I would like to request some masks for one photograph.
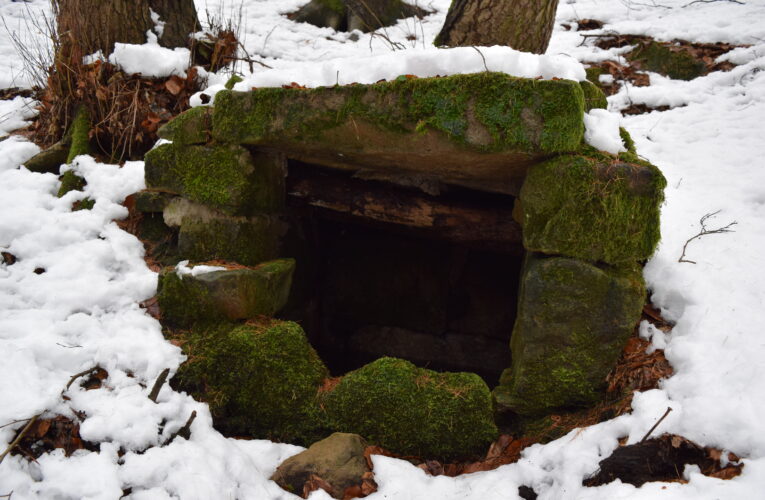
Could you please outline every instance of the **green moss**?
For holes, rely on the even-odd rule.
[[[620,136],[628,154],[631,155],[632,161],[637,160],[636,146],[628,131],[625,128],[621,127],[619,129]]]
[[[285,195],[283,157],[277,154],[261,153],[254,155],[244,148],[236,145],[212,145],[208,146],[180,145],[174,143],[162,145],[150,151],[145,158],[145,175],[147,187],[179,194],[192,201],[203,204],[233,215],[246,215],[262,211],[269,212],[279,210],[283,207]]]
[[[159,191],[143,190],[136,193],[133,197],[135,210],[142,213],[159,213],[163,211],[176,195]]]
[[[224,87],[229,90],[232,90],[235,85],[244,80],[238,75],[232,75],[229,79],[225,84]]]
[[[645,290],[640,267],[635,265],[618,268],[594,266],[578,260],[529,254],[526,259],[521,279],[518,312],[511,339],[512,367],[504,372],[494,394],[498,406],[522,415],[539,415],[561,407],[588,405],[598,400],[607,375],[615,364],[625,343],[639,320],[645,294]]]
[[[590,66],[585,69],[586,75],[586,79],[590,82],[599,87],[600,87],[600,75],[604,74],[604,70],[600,67],[596,66]]]
[[[586,155],[563,155],[530,168],[520,194],[523,209],[524,245],[528,250],[549,254],[570,256],[593,262],[606,262],[612,264],[642,260],[651,256],[660,238],[660,207],[666,182],[658,168],[643,161],[627,162],[588,150]]]
[[[79,191],[83,190],[86,184],[84,179],[76,174],[72,170],[68,170],[62,175],[60,187],[57,196],[62,198],[67,193],[71,191]]]
[[[430,130],[440,133],[453,143],[486,152],[511,150],[551,153],[577,150],[583,134],[584,93],[577,82],[562,80],[541,80],[516,78],[500,73],[481,73],[440,78],[406,78],[370,85],[355,85],[307,90],[272,88],[248,92],[223,91],[217,94],[213,117],[213,135],[217,140],[246,144],[283,144],[290,141],[333,141],[335,147],[343,147],[329,131],[342,125],[352,126],[360,121],[384,130],[405,134]]]
[[[607,109],[608,105],[606,97],[602,90],[596,85],[588,81],[581,81],[579,83],[584,93],[585,105],[585,111],[588,112],[592,109],[598,108]]]
[[[204,106],[198,106],[190,109],[180,114],[164,125],[158,131],[158,137],[173,141],[176,145],[205,144],[210,140],[212,121],[212,108]]]
[[[327,8],[340,15],[345,16],[346,12],[346,7],[345,3],[341,0],[318,0],[319,4]]]
[[[248,218],[218,216],[207,220],[195,219],[191,217],[184,218],[180,228],[178,243],[178,252],[182,258],[194,261],[205,261],[219,259],[236,262],[246,265],[256,265],[279,256],[280,242],[285,229],[278,218],[266,216],[256,216]]]
[[[238,326],[224,325],[208,328],[198,327],[182,335],[179,340],[188,359],[180,368],[175,378],[178,385],[195,397],[208,403],[217,428],[229,434],[249,436],[306,445],[328,433],[324,430],[317,398],[318,388],[329,372],[309,343],[302,329],[296,323],[271,320],[261,320]]]
[[[167,268],[161,272],[159,278],[158,299],[163,321],[176,326],[188,326],[200,320],[234,320],[255,318],[260,315],[272,316],[284,306],[288,298],[295,264],[293,259],[281,259],[261,264],[253,268],[221,270],[194,276],[188,275],[181,277],[175,272],[175,268]]]
[[[486,447],[498,434],[492,415],[492,405],[489,390],[478,375],[467,373],[440,373],[416,367],[408,361],[392,358],[382,358],[345,375],[337,386],[322,398],[329,424],[335,431],[356,433],[385,448],[400,454],[446,459],[476,456],[485,452]]]
[[[642,69],[662,74],[672,79],[691,80],[706,73],[706,67],[703,61],[696,58],[691,52],[667,43],[651,42],[640,42],[637,48],[625,56],[631,61],[639,61]]]
[[[73,211],[84,210],[91,210],[95,205],[95,200],[87,197],[75,203]]]
[[[84,106],[80,106],[77,111],[70,128],[71,132],[71,143],[66,163],[71,163],[76,156],[90,153],[89,135],[90,127],[90,116],[87,110]]]

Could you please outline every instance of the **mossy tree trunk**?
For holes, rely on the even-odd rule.
[[[146,32],[153,29],[155,24],[151,17],[152,11],[159,15],[159,20],[165,23],[162,36],[158,40],[159,44],[166,47],[187,47],[189,34],[200,29],[193,0],[53,0],[59,38],[74,40],[80,52],[85,55],[101,50],[106,56],[111,53],[115,43],[143,44],[146,40]]]
[[[481,46],[504,45],[509,46],[517,50],[541,54],[546,51],[553,29],[558,0],[453,0],[441,31],[434,41],[434,45],[451,47],[462,46]]]

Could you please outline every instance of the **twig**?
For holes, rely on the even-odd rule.
[[[89,374],[94,371],[98,369],[100,367],[97,365],[88,369],[73,375],[70,379],[62,393],[68,390],[75,380],[80,377]]]
[[[165,368],[160,374],[156,380],[154,385],[149,395],[149,399],[156,403],[159,393],[169,374],[170,370],[169,368]]]
[[[487,73],[490,72],[487,65],[486,60],[482,52],[475,46],[471,46],[472,48],[478,52],[482,59],[485,70]]]
[[[171,443],[175,438],[179,436],[185,439],[190,439],[191,433],[191,426],[197,415],[196,411],[193,411],[185,424],[175,432],[173,433],[166,443],[167,444]]]
[[[745,3],[737,0],[694,0],[689,3],[682,6],[682,8],[684,8],[697,3],[714,3],[722,1],[739,4],[741,5],[745,5]]]
[[[672,410],[672,408],[668,407],[666,411],[663,415],[648,431],[643,437],[640,441],[640,443],[644,442],[650,435],[658,426],[668,415]]]
[[[13,441],[1,455],[0,453],[0,464],[4,459],[11,451],[23,438],[25,434],[29,431],[32,426],[42,414],[41,413],[34,416],[30,419],[22,430]]]
[[[13,489],[10,493],[4,495],[0,495],[0,498],[4,498],[8,500],[12,500],[11,499],[13,493]]]
[[[717,234],[734,232],[731,227],[737,224],[737,222],[733,221],[725,226],[711,230],[706,227],[706,223],[708,219],[715,216],[720,213],[720,209],[714,212],[705,214],[700,220],[701,230],[700,232],[687,240],[683,246],[682,253],[677,262],[683,262],[696,264],[696,262],[685,258],[686,250],[689,243],[694,240],[703,236],[711,234]]]

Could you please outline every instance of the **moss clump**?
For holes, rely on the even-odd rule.
[[[135,210],[142,213],[161,213],[175,197],[175,195],[168,193],[157,191],[143,190],[133,195],[133,197]]]
[[[60,187],[57,196],[60,198],[71,191],[82,191],[86,185],[86,181],[71,170],[69,170],[62,175]]]
[[[179,276],[173,268],[166,268],[159,275],[158,299],[163,321],[176,326],[189,326],[197,321],[228,320],[250,319],[261,315],[272,316],[282,308],[288,299],[295,263],[293,259],[281,259],[261,264],[253,268],[220,270],[195,276]]]
[[[147,153],[145,161],[147,187],[179,194],[191,200],[217,209],[232,215],[246,215],[257,212],[269,212],[282,209],[285,197],[283,156],[265,153],[253,155],[243,147],[234,145],[213,145],[209,146],[179,145],[173,144],[162,145]]]
[[[631,61],[639,61],[642,69],[662,74],[672,79],[691,80],[706,73],[706,67],[703,61],[693,56],[691,52],[668,44],[651,41],[639,43],[638,47],[625,56]]]
[[[580,84],[584,93],[585,105],[585,112],[589,112],[591,110],[596,108],[607,109],[608,103],[605,95],[601,89],[595,84],[589,81],[581,81]]]
[[[229,79],[224,85],[224,89],[232,90],[235,85],[244,80],[238,75],[232,75]]]
[[[195,397],[207,402],[219,429],[232,435],[244,435],[306,445],[327,434],[322,427],[321,413],[317,401],[317,390],[329,373],[309,343],[302,329],[296,323],[273,320],[259,320],[238,326],[224,325],[206,329],[198,327],[182,335],[179,340],[188,359],[180,368],[175,378],[178,385]]]
[[[660,238],[660,207],[666,182],[658,168],[643,161],[627,162],[590,151],[588,155],[563,155],[530,168],[520,194],[523,210],[524,246],[529,250],[549,254],[570,256],[593,262],[616,264],[646,259],[651,256]]]
[[[177,145],[204,144],[210,140],[212,122],[212,110],[210,107],[200,106],[188,110],[180,114],[158,129],[158,136],[163,139],[170,140]]]
[[[512,367],[504,372],[494,393],[498,407],[522,415],[543,415],[557,408],[591,404],[599,398],[607,375],[614,365],[639,319],[645,295],[645,289],[640,267],[635,264],[619,268],[599,267],[574,259],[528,254],[524,265],[520,286],[518,313],[511,339]]]
[[[197,261],[205,261],[218,259],[232,261],[247,265],[255,265],[278,257],[284,226],[278,218],[269,216],[239,217],[229,217],[221,215],[207,219],[197,219],[193,217],[184,217],[180,226],[178,241],[178,251],[181,258]]]
[[[217,94],[213,117],[213,135],[216,140],[247,144],[285,144],[307,140],[319,142],[323,140],[332,141],[328,145],[339,151],[344,147],[330,131],[340,126],[349,126],[348,140],[353,142],[354,123],[357,134],[364,134],[360,121],[379,129],[405,134],[418,134],[428,129],[437,132],[456,145],[472,147],[481,152],[515,151],[552,153],[577,150],[583,134],[584,95],[578,82],[563,80],[554,81],[517,78],[501,73],[482,73],[439,78],[404,78],[382,83],[306,90],[271,88],[248,92],[223,91]]]
[[[90,116],[87,110],[84,106],[80,106],[77,111],[74,119],[70,128],[71,136],[71,143],[66,161],[66,163],[71,163],[76,156],[90,153],[89,135],[90,127]]]
[[[318,0],[319,4],[340,15],[345,16],[346,12],[346,7],[345,3],[341,0]]]
[[[323,405],[327,413],[329,424],[335,431],[356,433],[385,448],[400,454],[447,459],[472,457],[485,452],[486,447],[498,434],[492,415],[492,404],[488,387],[477,375],[469,373],[440,373],[416,367],[408,361],[392,358],[382,358],[345,375],[337,386],[323,397]]]
[[[600,76],[605,73],[602,67],[595,66],[590,66],[585,69],[586,75],[587,80],[600,88]]]
[[[621,127],[619,129],[620,136],[628,154],[632,155],[633,159],[637,159],[636,147],[634,142],[629,133],[625,128]]]

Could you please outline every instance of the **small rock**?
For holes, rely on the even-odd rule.
[[[306,482],[311,482],[311,486],[321,487],[335,498],[342,499],[346,490],[353,487],[361,487],[364,474],[370,472],[364,456],[364,452],[367,445],[363,438],[357,434],[343,433],[338,432],[312,445],[305,451],[288,459],[281,464],[271,478],[285,490],[295,493],[303,493]],[[318,488],[305,488],[311,491]]]

